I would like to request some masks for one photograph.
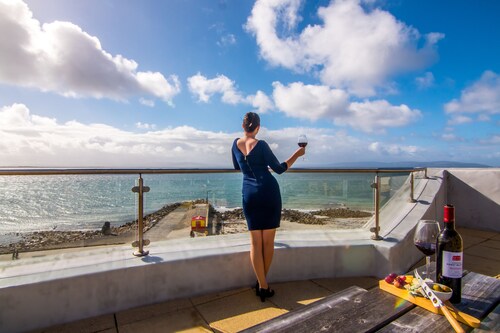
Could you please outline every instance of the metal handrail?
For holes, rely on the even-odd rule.
[[[143,246],[149,244],[149,241],[143,239],[143,194],[149,191],[149,188],[143,185],[143,181],[142,174],[203,174],[226,173],[237,173],[241,171],[233,169],[219,169],[215,168],[199,169],[106,169],[84,168],[20,168],[14,169],[0,168],[0,176],[24,176],[47,175],[92,175],[101,174],[139,174],[139,185],[133,188],[132,191],[138,194],[138,239],[132,244],[139,250],[133,253],[137,256],[143,256],[148,255],[149,251],[144,251]],[[371,186],[375,192],[375,226],[369,230],[375,234],[371,236],[373,240],[379,240],[384,239],[379,235],[380,227],[379,219],[380,199],[380,178],[379,174],[394,173],[410,173],[410,195],[409,202],[415,203],[414,194],[414,172],[424,171],[424,178],[427,178],[427,168],[423,167],[417,168],[396,168],[392,169],[388,168],[352,169],[348,168],[344,169],[317,168],[313,169],[297,168],[291,168],[286,172],[299,173],[375,173],[375,180]]]
[[[33,175],[78,175],[101,174],[195,174],[218,173],[237,173],[241,171],[232,169],[168,169],[115,169],[71,168],[39,168],[41,169],[33,168],[5,169],[0,168],[0,176]],[[286,172],[299,173],[409,173],[419,171],[426,171],[426,168],[396,169],[380,169],[376,168],[364,169],[341,169],[319,168],[312,169],[298,168],[291,168]]]

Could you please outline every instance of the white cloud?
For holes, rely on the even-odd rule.
[[[141,98],[140,97],[139,101],[141,104],[149,107],[153,107],[155,106],[155,102],[152,100]]]
[[[386,86],[390,77],[398,73],[424,68],[434,61],[437,57],[435,45],[445,35],[438,33],[430,33],[423,36],[414,28],[399,21],[388,12],[379,9],[365,10],[358,0],[333,1],[326,7],[321,7],[318,11],[319,18],[324,22],[320,25],[308,25],[299,33],[294,30],[302,18],[297,14],[303,1],[297,0],[257,0],[245,26],[248,32],[254,35],[259,46],[261,57],[273,65],[292,69],[300,72],[319,70],[319,75],[323,84],[346,89],[351,93],[361,96],[374,96],[376,88]]]
[[[229,34],[222,35],[217,43],[217,45],[221,47],[225,47],[236,44],[236,38],[234,34]]]
[[[452,133],[445,133],[441,135],[441,137],[444,141],[455,142],[460,141],[464,141],[463,138],[459,137],[456,135]]]
[[[251,105],[260,113],[265,113],[269,110],[271,110],[275,107],[272,101],[266,94],[259,90],[255,95],[250,95],[245,98],[246,102]]]
[[[104,124],[85,124],[75,121],[60,123],[57,120],[32,114],[25,104],[15,104],[0,108],[0,166],[30,165],[34,166],[123,167],[219,167],[232,168],[230,148],[234,139],[242,133],[231,133],[204,131],[189,126],[161,129],[156,129],[153,125],[141,123],[135,125],[147,131],[136,132],[123,130]],[[322,165],[340,162],[350,162],[374,160],[389,152],[390,156],[383,159],[387,161],[401,158],[422,150],[411,146],[397,146],[392,143],[386,148],[382,148],[387,144],[379,143],[379,149],[374,149],[366,139],[350,136],[344,131],[335,131],[331,129],[305,128],[285,128],[278,130],[268,130],[264,123],[258,138],[268,141],[281,161],[286,160],[297,148],[296,142],[299,134],[307,134],[309,141],[307,152],[307,162],[311,164]],[[297,167],[304,162],[298,161]]]
[[[470,86],[461,91],[460,99],[454,99],[444,106],[445,111],[449,114],[471,113],[479,114],[480,116],[496,114],[500,114],[500,75],[497,74],[491,71],[485,71],[479,80],[475,82]]]
[[[108,98],[116,100],[125,100],[136,95],[149,95],[171,103],[174,96],[180,92],[180,83],[176,75],[165,78],[160,72],[139,72],[137,63],[118,54],[114,56],[104,50],[98,38],[90,35],[73,23],[57,21],[41,25],[34,17],[28,6],[20,0],[2,1],[0,3],[0,24],[2,32],[0,43],[0,82],[13,85],[39,88],[44,91],[52,91],[68,97],[81,97]]]
[[[135,124],[138,129],[156,129],[156,124],[151,124],[139,122],[138,122]]]
[[[494,135],[486,139],[480,140],[479,139],[479,143],[489,145],[499,145],[500,143],[500,135]],[[500,152],[499,153],[500,155]]]
[[[384,100],[380,100],[360,102],[349,102],[348,94],[344,91],[339,89],[333,89],[327,86],[313,85],[305,85],[300,82],[295,82],[285,86],[279,82],[273,82],[274,89],[273,96],[277,108],[288,116],[315,121],[319,119],[329,119],[338,125],[346,125],[358,130],[366,132],[377,132],[381,133],[390,127],[400,127],[405,126],[417,120],[421,117],[421,112],[415,109],[411,109],[404,104],[395,106]]]
[[[447,125],[459,125],[469,123],[473,121],[471,117],[460,115],[454,115],[448,120]]]
[[[420,148],[416,146],[411,146],[413,145],[408,146],[395,144],[385,144],[378,142],[372,142],[369,146],[369,150],[378,154],[383,155],[412,156],[417,153],[425,151],[425,149]]]
[[[136,123],[136,126],[149,131],[139,133],[123,130],[104,124],[85,124],[75,121],[59,123],[54,119],[33,115],[25,104],[15,104],[0,108],[0,137],[2,137],[2,149],[0,149],[0,165],[7,166],[25,165],[40,166],[98,166],[121,167],[131,166],[140,167],[148,166],[163,167],[184,167],[188,165],[200,165],[199,156],[203,156],[203,165],[229,166],[231,162],[229,153],[230,145],[237,134],[203,131],[187,126],[157,130],[153,124]]]
[[[356,129],[366,132],[374,132],[383,133],[387,127],[400,127],[405,126],[420,119],[422,115],[420,111],[416,109],[411,109],[406,105],[402,104],[398,106],[392,105],[385,100],[374,100],[376,101],[354,102],[349,105],[347,116],[336,118],[335,123],[342,125],[348,125]]]
[[[478,114],[477,120],[479,121],[488,122],[492,119],[491,118],[489,115],[485,114],[481,114],[479,116]]]
[[[338,89],[332,89],[327,86],[313,85],[305,85],[301,82],[295,82],[285,86],[279,82],[273,82],[274,89],[273,93],[273,97],[277,108],[289,116],[299,118],[308,119],[314,121],[323,118],[333,119],[343,114],[348,105],[348,96],[345,91]]]
[[[415,80],[416,83],[419,89],[425,89],[433,86],[434,82],[434,76],[431,72],[427,72],[421,77],[417,77]]]
[[[222,102],[233,105],[240,104],[246,104],[251,105],[262,114],[273,108],[272,102],[267,95],[261,91],[257,91],[255,95],[249,95],[245,97],[237,89],[234,82],[224,75],[217,75],[214,79],[209,79],[198,72],[197,74],[188,78],[188,87],[192,94],[193,94],[197,97],[199,102],[208,103],[213,95],[220,94]]]
[[[188,87],[191,92],[192,93],[197,96],[199,101],[202,102],[208,103],[214,94],[220,94],[222,95],[221,99],[226,103],[231,104],[238,104],[244,99],[236,90],[234,82],[224,75],[218,75],[214,79],[209,79],[197,72],[197,74],[188,78]]]

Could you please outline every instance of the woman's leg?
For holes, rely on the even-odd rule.
[[[260,288],[268,289],[266,278],[264,261],[263,248],[263,230],[250,230],[251,240],[251,245],[250,256],[253,269],[256,276],[258,280]]]
[[[274,251],[274,244],[276,229],[270,229],[266,230],[263,230],[263,254],[264,268],[265,276],[267,276],[267,274],[271,265],[273,259]]]

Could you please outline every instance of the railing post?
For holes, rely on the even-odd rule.
[[[429,178],[427,174],[427,167],[425,167],[424,170],[424,178],[427,179]]]
[[[411,172],[410,175],[410,196],[409,201],[410,203],[414,203],[417,201],[414,198],[414,172]]]
[[[373,182],[371,186],[375,191],[374,197],[375,201],[375,227],[374,227],[369,230],[375,234],[370,237],[374,240],[380,240],[384,239],[379,235],[380,228],[379,223],[379,219],[380,197],[380,178],[378,174],[377,172],[375,178],[374,184]]]
[[[138,250],[133,252],[134,256],[145,256],[149,254],[149,251],[144,251],[144,246],[149,244],[149,240],[144,240],[143,237],[144,226],[143,225],[143,193],[149,192],[150,188],[143,186],[143,181],[142,174],[139,174],[138,185],[132,188],[132,192],[138,193],[138,237],[139,239],[132,243],[132,247],[138,247]]]

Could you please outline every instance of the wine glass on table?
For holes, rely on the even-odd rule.
[[[424,272],[426,279],[430,279],[430,271],[431,255],[435,254],[436,250],[436,241],[438,236],[440,232],[440,228],[438,222],[434,220],[419,220],[415,231],[414,238],[414,243],[417,248],[426,256],[426,267]]]
[[[307,136],[305,134],[301,134],[300,136],[299,134],[298,141],[298,146],[301,147],[305,148],[307,146],[308,142]],[[305,158],[302,159],[305,160]]]

